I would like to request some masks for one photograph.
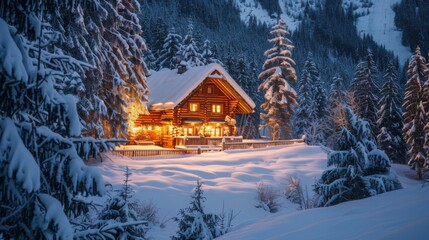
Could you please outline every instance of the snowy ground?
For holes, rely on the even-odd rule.
[[[261,150],[239,150],[211,153],[204,153],[200,155],[158,160],[136,160],[111,156],[102,163],[95,163],[107,182],[119,187],[123,180],[122,169],[126,166],[133,170],[132,182],[135,192],[134,197],[155,203],[159,209],[160,220],[166,222],[164,229],[155,225],[148,234],[155,239],[169,239],[177,230],[177,224],[170,219],[178,214],[179,209],[188,207],[191,195],[197,179],[203,180],[206,199],[206,213],[220,213],[224,204],[225,210],[233,209],[238,215],[234,220],[233,232],[224,236],[224,239],[287,239],[321,239],[336,236],[340,239],[354,239],[384,237],[388,239],[395,236],[398,240],[409,234],[415,237],[422,236],[429,236],[429,229],[422,227],[429,224],[429,206],[426,201],[429,197],[429,185],[423,188],[415,181],[406,177],[414,175],[404,166],[395,166],[405,189],[368,199],[342,204],[329,208],[296,211],[297,207],[284,199],[279,212],[272,214],[256,207],[256,187],[258,183],[271,184],[281,192],[284,190],[286,175],[298,176],[310,191],[315,177],[319,177],[326,165],[326,154],[321,151],[319,147],[311,147],[304,144],[298,144]]]
[[[406,60],[410,58],[412,54],[409,48],[404,46],[401,44],[402,32],[398,30],[394,24],[394,20],[395,14],[391,6],[401,1],[399,0],[376,0],[372,2],[374,4],[370,9],[369,7],[370,14],[362,17],[358,18],[357,25],[357,29],[361,37],[365,34],[372,35],[374,41],[381,45],[385,46],[387,50],[391,51],[398,57],[401,64],[404,64]]]

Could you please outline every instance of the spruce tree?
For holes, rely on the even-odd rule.
[[[146,105],[149,91],[147,86],[146,77],[149,73],[146,65],[143,60],[143,53],[146,48],[145,40],[141,37],[142,31],[137,14],[140,10],[140,6],[137,1],[129,0],[124,0],[119,2],[112,0],[107,2],[104,10],[107,11],[107,18],[102,22],[105,29],[102,36],[107,42],[103,43],[106,64],[101,68],[105,84],[100,90],[107,107],[108,113],[107,117],[103,119],[105,123],[104,125],[106,129],[105,133],[107,137],[117,137],[126,138],[130,129],[134,128],[134,122],[138,115],[148,113]]]
[[[273,44],[273,47],[267,50],[264,54],[267,58],[263,66],[263,70],[258,77],[262,82],[257,90],[265,92],[265,102],[261,106],[262,110],[261,117],[264,126],[269,129],[271,137],[274,140],[291,138],[291,131],[290,127],[291,117],[293,113],[293,105],[297,106],[296,97],[296,93],[291,84],[296,81],[296,75],[294,67],[295,63],[291,57],[291,51],[293,48],[292,42],[286,37],[288,35],[286,23],[280,19],[277,25],[273,26],[270,33],[274,37],[269,39],[269,43]]]
[[[254,75],[252,80],[252,72],[247,62],[242,54],[238,56],[238,60],[234,68],[233,74],[235,75],[233,77],[239,85],[249,96],[253,96],[257,95],[257,86],[255,89],[255,82],[257,79]],[[238,114],[236,118],[237,118],[237,135],[240,135],[247,139],[250,138],[257,138],[260,136],[257,134],[259,125],[259,115],[251,114]]]
[[[299,83],[298,96],[297,100],[298,102],[298,107],[295,113],[294,134],[295,138],[300,138],[301,136],[306,134],[306,130],[310,129],[311,122],[315,121],[315,114],[312,110],[314,109],[314,99],[313,97],[311,75],[309,71],[304,66]]]
[[[175,33],[175,29],[173,28],[172,28],[164,41],[164,44],[159,56],[158,61],[160,65],[161,68],[166,68],[173,69],[177,68],[177,67],[179,63],[178,56],[179,52],[182,47],[181,43],[183,38],[179,35]]]
[[[215,54],[216,53],[212,52],[212,47],[209,40],[207,39],[206,39],[203,44],[201,54],[201,58],[204,64],[207,65],[211,63],[220,63],[220,62],[217,58],[216,60]]]
[[[403,126],[402,117],[401,95],[398,83],[399,79],[394,65],[390,62],[386,73],[384,76],[384,84],[381,89],[380,94],[380,99],[378,105],[381,107],[377,113],[377,128],[381,131],[377,137],[378,145],[389,157],[394,163],[405,163],[406,157],[405,158],[406,148],[405,143],[402,137],[402,130]]]
[[[14,19],[7,19],[12,23],[27,23],[23,26],[33,26],[27,29],[12,26],[0,17],[0,83],[2,87],[0,94],[0,154],[0,225],[5,238],[27,239],[71,239],[74,233],[68,218],[80,215],[87,210],[86,202],[78,200],[78,196],[99,195],[103,193],[104,185],[100,174],[83,163],[71,138],[81,136],[82,129],[76,106],[77,98],[71,94],[66,94],[63,90],[73,82],[77,83],[82,82],[83,72],[90,66],[64,53],[59,47],[53,47],[48,35],[44,35],[47,27],[49,34],[56,34],[51,25],[40,18],[36,10],[46,7],[41,1],[23,6],[13,1],[1,3],[11,7],[7,10],[24,7],[26,12],[32,14],[31,21],[23,12],[17,11]],[[5,13],[0,11],[0,16],[5,17]]]
[[[336,149],[324,148],[328,153],[327,165],[332,168],[324,171],[320,179],[315,183],[315,191],[320,196],[318,206],[328,206],[335,205],[342,202],[364,198],[401,188],[401,184],[396,177],[390,170],[391,165],[388,156],[377,148],[368,122],[359,118],[353,114],[350,108],[345,109],[347,128],[343,128],[340,138],[338,139]]]
[[[333,81],[331,85],[329,101],[329,106],[330,118],[332,123],[333,129],[337,134],[341,132],[342,129],[346,126],[346,122],[344,109],[348,104],[348,96],[343,84],[343,79],[338,75],[333,78]]]
[[[426,161],[427,155],[424,149],[426,135],[424,129],[427,121],[426,118],[425,106],[423,104],[423,86],[427,78],[427,68],[425,58],[421,56],[420,49],[417,47],[409,63],[407,72],[408,78],[405,87],[405,94],[403,104],[404,113],[403,114],[403,121],[404,125],[402,131],[403,136],[408,148],[407,157],[408,155],[408,163],[416,172],[419,179],[423,179],[423,174],[424,166]]]
[[[218,215],[212,214],[206,214],[204,211],[204,207],[203,205],[206,199],[203,195],[202,183],[197,179],[197,185],[194,191],[194,195],[192,196],[192,200],[189,207],[185,209],[181,209],[179,212],[179,216],[174,219],[179,225],[179,229],[174,237],[173,235],[171,239],[182,240],[190,239],[201,240],[210,240],[222,235],[217,226],[220,220]]]
[[[326,108],[327,102],[325,90],[323,88],[320,81],[319,73],[312,57],[312,53],[308,53],[304,66],[299,84],[298,101],[298,107],[295,115],[294,136],[299,138],[303,135],[308,136],[307,140],[312,139],[314,140],[306,142],[309,144],[321,143],[325,138],[325,133],[323,125],[326,121],[327,110]]]
[[[252,100],[255,102],[256,106],[253,113],[249,114],[247,117],[247,123],[244,127],[242,133],[244,138],[251,139],[259,139],[260,137],[259,124],[260,126],[260,106],[263,101],[263,98],[259,92],[258,94],[258,87],[259,85],[257,76],[259,70],[255,61],[251,61],[248,67],[248,75],[249,79],[248,86],[248,96],[252,96]]]
[[[147,231],[148,221],[138,214],[135,208],[136,205],[132,205],[132,195],[133,191],[129,181],[131,181],[130,177],[132,174],[129,168],[127,166],[124,172],[125,179],[121,190],[116,191],[116,195],[110,197],[106,202],[105,206],[99,215],[99,220],[93,228],[99,230],[97,231],[92,230],[88,233],[84,232],[79,233],[79,234],[88,238],[90,236],[106,238],[123,239],[145,239],[145,235]]]
[[[310,76],[310,82],[311,80],[310,86],[312,89],[311,91],[313,95],[314,99],[313,98],[314,102],[313,108],[314,116],[316,119],[322,119],[326,116],[327,112],[327,98],[325,90],[322,85],[321,82],[318,69],[313,59],[313,55],[310,51],[310,53],[308,53],[306,61],[304,67],[308,72]]]
[[[188,29],[187,33],[183,39],[182,48],[180,51],[181,61],[180,65],[181,64],[185,65],[188,70],[191,67],[199,66],[203,66],[204,64],[201,59],[201,56],[200,51],[194,38],[194,26],[191,20],[188,24]]]
[[[369,122],[371,129],[374,134],[377,134],[376,129],[376,125],[378,106],[378,99],[379,89],[376,84],[378,72],[377,68],[375,64],[371,50],[368,49],[365,59],[360,62],[357,66],[355,71],[354,76],[350,89],[352,96],[351,102],[353,110],[357,116],[366,120]]]

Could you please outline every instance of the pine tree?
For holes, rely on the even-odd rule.
[[[334,167],[324,171],[320,179],[315,183],[315,191],[320,196],[318,206],[331,206],[342,202],[364,198],[401,188],[401,184],[396,177],[390,170],[391,165],[388,156],[377,148],[368,122],[359,118],[353,114],[350,108],[345,108],[347,128],[343,128],[340,138],[338,140],[336,150],[325,148],[328,153],[328,167]]]
[[[179,229],[176,234],[172,239],[183,240],[187,239],[206,240],[210,240],[221,235],[217,226],[219,222],[219,216],[212,214],[205,214],[203,205],[205,198],[203,195],[202,183],[197,179],[197,185],[194,191],[194,195],[192,196],[192,200],[189,208],[179,210],[179,216],[174,219],[179,224]]]
[[[107,17],[103,22],[104,29],[103,38],[107,40],[103,45],[107,62],[104,68],[101,68],[106,83],[102,89],[101,93],[108,109],[108,116],[104,120],[107,137],[119,137],[126,138],[128,135],[128,129],[134,128],[134,122],[138,115],[148,113],[146,105],[149,93],[146,78],[149,73],[146,65],[143,60],[143,53],[146,48],[145,40],[141,36],[142,32],[140,24],[136,13],[140,10],[140,6],[137,1],[129,0],[124,0],[119,2],[112,0],[106,3],[105,10],[107,13]]]
[[[348,98],[347,93],[343,85],[343,79],[338,75],[333,78],[333,81],[331,87],[329,101],[329,107],[330,117],[333,123],[334,130],[338,133],[346,126],[346,122],[344,109],[348,104]]]
[[[239,85],[249,96],[253,96],[257,94],[255,88],[252,88],[252,84],[251,71],[243,55],[239,55],[239,56],[233,72],[234,76],[233,77]],[[237,135],[243,136],[245,138],[257,138],[257,134],[256,136],[254,132],[258,132],[259,119],[259,115],[247,114],[238,114],[236,118],[237,120]]]
[[[310,128],[311,123],[315,120],[315,112],[313,112],[314,108],[314,103],[313,92],[311,77],[310,73],[307,68],[304,67],[301,76],[299,83],[298,96],[297,100],[298,102],[298,107],[295,112],[294,135],[296,138],[300,138],[301,136],[306,134],[306,130]]]
[[[179,35],[175,33],[175,30],[176,29],[172,28],[164,41],[164,44],[159,56],[158,61],[160,64],[161,68],[166,68],[173,69],[177,68],[177,67],[179,63],[178,56],[179,52],[182,47],[181,43],[183,38]]]
[[[425,135],[425,141],[424,145],[425,145],[426,156],[429,156],[429,62],[428,62],[424,71],[424,72],[426,76],[426,80],[423,86],[423,105],[425,108],[426,120],[425,129],[424,127]],[[429,171],[429,158],[427,157],[425,162],[423,165],[424,171],[427,172]]]
[[[201,55],[198,48],[193,35],[194,27],[192,21],[189,21],[188,26],[188,31],[183,40],[182,49],[180,50],[180,54],[182,58],[180,64],[181,64],[185,65],[188,70],[191,67],[199,66],[203,66],[204,64],[201,59]]]
[[[247,83],[249,92],[245,92],[250,96],[252,96],[252,100],[255,102],[256,106],[253,113],[247,115],[247,123],[244,127],[242,133],[242,137],[249,139],[259,139],[260,137],[259,125],[260,125],[260,106],[263,102],[263,98],[259,92],[258,94],[258,87],[259,85],[257,76],[259,70],[255,61],[251,61],[248,67],[248,81]]]
[[[132,174],[127,166],[124,172],[125,179],[121,190],[118,190],[116,195],[108,199],[104,208],[99,215],[99,220],[94,228],[98,231],[83,232],[79,233],[82,236],[88,237],[92,235],[104,238],[125,239],[145,239],[145,235],[147,231],[148,222],[141,216],[140,217],[131,201],[133,191],[130,185],[130,177]]]
[[[406,148],[405,143],[402,137],[402,130],[403,126],[402,117],[401,95],[398,83],[399,79],[394,65],[390,62],[386,73],[384,76],[384,84],[380,92],[380,99],[378,105],[381,107],[377,113],[377,126],[381,131],[377,137],[378,145],[389,157],[394,163],[405,163],[405,156]]]
[[[45,8],[42,3],[34,3],[23,6],[13,1],[3,2],[11,12],[18,9],[13,19],[7,18],[10,22],[23,24],[32,28],[13,27],[3,20],[4,12],[0,12],[0,64],[0,84],[3,88],[0,92],[0,150],[0,196],[2,204],[0,208],[0,225],[6,238],[52,239],[56,238],[69,239],[73,238],[73,230],[66,216],[76,216],[86,211],[85,201],[79,201],[76,196],[101,195],[104,189],[101,176],[91,168],[84,165],[83,160],[78,156],[75,146],[69,137],[80,136],[82,129],[76,107],[76,97],[62,91],[73,82],[77,83],[82,82],[83,72],[90,66],[66,54],[59,48],[52,47],[49,37],[57,34],[48,23],[43,21],[35,10]],[[31,20],[22,11],[22,7],[33,16]]]
[[[159,57],[160,55],[161,50],[162,50],[165,43],[164,41],[167,37],[168,33],[168,27],[167,25],[162,18],[158,17],[157,21],[156,19],[156,24],[152,24],[150,34],[149,36],[153,39],[153,43],[154,44],[150,45],[155,55],[155,57]]]
[[[423,85],[427,78],[427,68],[425,58],[421,56],[420,49],[417,47],[409,63],[407,72],[408,78],[405,87],[405,94],[403,104],[404,113],[403,114],[403,121],[404,125],[402,131],[404,139],[409,148],[407,153],[408,157],[408,164],[415,170],[419,179],[423,179],[423,168],[425,164],[427,156],[424,149],[425,139],[425,134],[424,130],[426,123],[425,108],[423,104]]]
[[[322,119],[326,116],[327,112],[326,113],[327,98],[325,90],[322,85],[321,82],[318,69],[313,59],[313,54],[309,51],[306,61],[303,68],[307,70],[310,77],[310,86],[312,94],[313,94],[314,100],[313,110],[315,115],[314,117],[317,119]]]
[[[212,48],[209,40],[207,39],[206,39],[203,44],[202,49],[201,58],[204,64],[207,65],[213,63],[217,63],[221,64],[221,62],[217,59],[216,59],[215,55],[212,51]]]
[[[273,140],[291,138],[290,127],[291,117],[293,113],[293,105],[297,105],[296,98],[296,93],[290,84],[296,82],[296,75],[294,67],[295,63],[291,57],[291,51],[293,48],[291,41],[285,37],[289,34],[287,31],[287,25],[283,20],[279,20],[278,24],[272,27],[270,33],[274,37],[268,41],[273,44],[273,48],[268,49],[264,54],[267,58],[263,66],[263,70],[258,77],[262,82],[258,89],[260,91],[265,91],[265,102],[261,106],[262,110],[261,117],[264,126],[269,128],[271,136]]]
[[[375,64],[371,50],[367,49],[367,54],[364,60],[360,62],[357,66],[354,74],[354,78],[350,87],[350,91],[352,95],[352,104],[353,110],[357,116],[364,119],[368,121],[373,132],[375,134],[376,127],[376,123],[378,106],[378,99],[379,89],[376,84],[378,72],[377,68]]]
[[[328,126],[327,128],[330,132],[326,140],[326,146],[330,147],[332,148],[335,144],[336,139],[340,136],[342,130],[346,125],[345,113],[344,110],[347,105],[348,107],[348,99],[347,92],[343,85],[343,79],[338,75],[333,78],[330,90],[328,113],[329,122],[327,122]]]
[[[307,56],[302,73],[301,79],[299,83],[298,106],[295,116],[294,136],[299,138],[303,135],[309,135],[310,126],[321,126],[322,122],[326,122],[324,118],[326,117],[327,113],[326,108],[327,102],[325,90],[323,88],[320,81],[319,73],[312,57],[311,51]],[[320,143],[324,139],[323,132],[318,133],[321,138],[317,142],[307,143],[312,144]]]
[[[235,64],[237,62],[231,51],[232,50],[229,50],[226,56],[223,60],[224,63],[225,61],[225,66],[228,73],[232,76],[237,76]]]

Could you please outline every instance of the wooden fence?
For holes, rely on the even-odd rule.
[[[112,152],[115,154],[133,158],[148,158],[156,156],[157,157],[167,158],[173,156],[189,154],[197,154],[198,149],[158,149],[154,150],[150,149],[119,149]]]
[[[201,153],[208,152],[226,150],[251,149],[256,149],[272,147],[288,145],[304,142],[302,139],[296,139],[292,140],[265,141],[245,142],[225,142],[221,145],[214,146],[200,145],[202,146],[195,145],[187,146],[187,148],[181,149],[118,149],[112,152],[116,155],[120,155],[133,158],[166,158],[178,156],[183,155],[196,155]]]
[[[247,149],[254,149],[271,147],[288,145],[305,142],[301,139],[294,139],[292,140],[287,140],[267,141],[262,141],[248,142],[234,143],[230,143],[226,142],[222,144],[222,150],[226,150]]]

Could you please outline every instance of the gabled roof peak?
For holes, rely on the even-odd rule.
[[[204,66],[192,67],[182,74],[178,74],[176,69],[162,69],[159,71],[152,71],[152,75],[148,77],[148,85],[151,92],[149,96],[149,101],[148,105],[149,109],[156,109],[163,110],[175,108],[178,104],[191,94],[193,90],[197,88],[206,78],[214,78],[225,79],[240,95],[250,107],[254,108],[255,104],[252,100],[232,78],[220,64],[213,63]]]

